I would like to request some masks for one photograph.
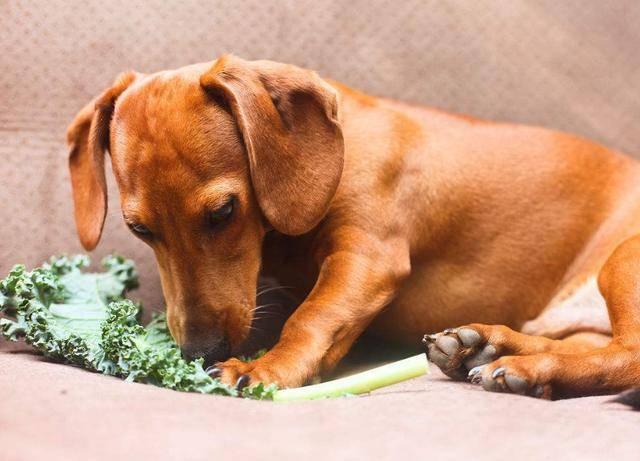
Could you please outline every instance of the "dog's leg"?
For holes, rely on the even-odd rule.
[[[354,341],[370,322],[390,300],[401,282],[409,273],[408,252],[379,242],[368,242],[365,247],[342,249],[332,248],[331,252],[322,259],[319,276],[315,286],[305,301],[298,307],[285,324],[279,342],[264,356],[250,363],[246,363],[232,359],[218,365],[223,381],[233,383],[240,380],[243,385],[248,381],[269,383],[276,382],[281,386],[291,387],[301,385],[315,377],[322,371],[328,371],[348,350]]]
[[[427,338],[430,359],[451,375],[459,378],[461,369],[454,364],[475,358],[478,363],[466,363],[475,366],[470,373],[473,381],[481,383],[486,390],[512,392],[549,398],[556,397],[615,392],[638,385],[640,381],[640,235],[622,243],[610,257],[601,270],[598,281],[599,288],[606,302],[612,326],[613,338],[607,345],[604,338],[593,335],[554,340],[520,334],[504,327],[472,325]],[[480,352],[469,355],[464,349],[480,348]]]

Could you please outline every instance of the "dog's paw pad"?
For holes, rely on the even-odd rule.
[[[457,353],[460,348],[461,344],[453,335],[449,336],[442,335],[436,339],[435,344],[439,349],[441,351],[448,356],[451,356]]]
[[[467,378],[468,370],[491,362],[497,358],[496,348],[492,344],[487,344],[480,332],[470,327],[462,327],[455,329],[448,329],[436,334],[425,335],[423,339],[429,360],[437,366],[448,376],[454,379],[463,380]]]
[[[456,334],[464,346],[469,347],[473,347],[477,345],[481,342],[482,338],[480,334],[475,330],[468,328],[463,327],[458,329]]]
[[[504,377],[506,386],[514,393],[523,395],[527,393],[530,387],[529,384],[525,379],[515,375],[507,374]]]
[[[464,362],[465,367],[469,370],[479,366],[487,364],[495,360],[497,356],[497,352],[495,347],[490,344],[486,344],[482,349],[471,355]]]

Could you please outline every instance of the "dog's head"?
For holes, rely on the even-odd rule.
[[[289,235],[300,235],[314,228],[325,214],[338,186],[343,166],[343,140],[338,118],[337,92],[314,73],[292,66],[266,61],[245,61],[233,56],[225,56],[212,63],[149,75],[127,73],[120,76],[114,85],[83,109],[69,127],[70,165],[77,230],[84,248],[91,251],[100,239],[107,208],[104,156],[109,151],[119,190],[124,220],[133,233],[155,251],[167,307],[168,322],[173,335],[187,357],[203,356],[209,362],[225,359],[248,335],[252,319],[264,234],[271,229]]]

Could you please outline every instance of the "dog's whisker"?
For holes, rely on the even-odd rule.
[[[264,311],[264,308],[274,306],[281,306],[281,304],[277,303],[272,303],[268,304],[260,305],[251,310],[250,313],[253,313],[259,311]]]
[[[263,320],[271,320],[283,318],[286,316],[282,315],[279,315],[275,312],[273,312],[272,315],[265,315],[258,317],[254,317],[253,320],[255,322],[259,322]]]
[[[269,311],[262,311],[255,313],[254,317],[252,318],[258,318],[255,316],[266,315],[272,315],[270,316],[279,315],[283,315],[285,314],[281,311],[277,310],[271,310]]]
[[[282,319],[282,320],[286,319],[286,316],[273,314],[275,315],[268,315],[257,317],[255,317],[252,321],[257,323],[264,322],[269,322],[273,321],[278,322]]]
[[[257,293],[256,297],[258,297],[272,291],[285,289],[294,289],[294,287],[290,286],[279,286],[275,287],[271,287],[264,289],[264,290]]]
[[[257,314],[252,317],[252,320],[256,320],[266,318],[271,318],[284,317],[284,314],[280,312],[276,311],[269,311],[265,312],[261,312]]]

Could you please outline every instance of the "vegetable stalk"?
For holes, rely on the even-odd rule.
[[[295,388],[277,390],[273,396],[273,400],[279,402],[286,402],[308,400],[331,397],[338,397],[351,394],[355,395],[370,392],[376,389],[420,376],[428,372],[428,362],[425,354],[423,353],[346,377],[318,384]]]

